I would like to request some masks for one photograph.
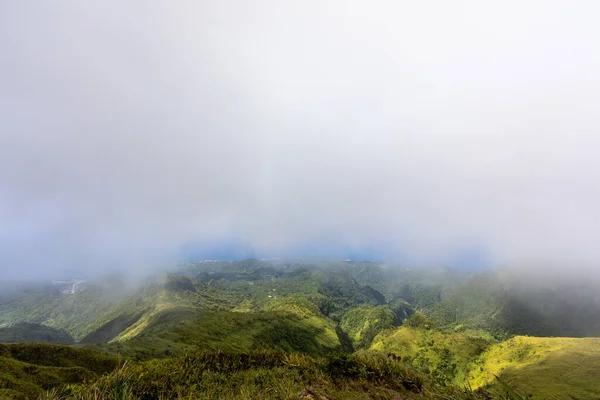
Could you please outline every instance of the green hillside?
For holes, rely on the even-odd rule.
[[[504,386],[497,380],[496,376],[517,392],[532,398],[579,399],[595,399],[600,398],[600,338],[549,338],[517,336],[506,341],[499,342],[483,332],[471,331],[460,333],[445,332],[425,325],[422,320],[414,325],[408,319],[405,325],[393,331],[385,332],[376,337],[369,350],[386,354],[393,353],[414,369],[449,385],[466,386],[476,389],[482,388],[494,395],[500,397],[507,394]]]
[[[48,390],[68,384],[74,384],[94,380],[106,373],[113,371],[118,365],[117,358],[108,356],[94,351],[46,344],[24,344],[4,345],[0,344],[0,399],[36,399]]]
[[[598,339],[512,336],[519,333],[561,334],[575,336],[593,335],[598,323],[598,295],[587,285],[568,280],[525,285],[523,278],[503,270],[474,275],[449,269],[425,269],[418,271],[365,262],[308,262],[249,260],[234,262],[215,261],[184,264],[162,277],[134,284],[119,277],[83,283],[75,293],[64,293],[48,285],[15,286],[0,299],[0,342],[45,342],[71,344],[67,347],[30,344],[5,346],[0,355],[3,360],[2,396],[35,398],[48,389],[54,390],[53,398],[92,398],[102,392],[110,397],[115,385],[128,393],[125,398],[155,398],[151,391],[162,392],[167,399],[175,394],[190,395],[192,390],[201,398],[295,398],[307,386],[314,395],[333,399],[352,398],[506,398],[507,390],[494,375],[521,394],[536,398],[561,398],[594,399],[600,396],[597,385]],[[212,364],[215,360],[240,362],[239,366],[225,371]],[[118,356],[128,363],[123,369],[116,370]],[[401,383],[407,375],[421,386]],[[172,382],[157,388],[158,379]],[[171,369],[181,374],[180,379],[168,373]]]
[[[488,335],[475,332],[470,334],[458,333],[449,333],[433,328],[431,322],[421,314],[415,314],[414,316],[404,321],[404,325],[395,330],[383,332],[375,338],[369,350],[386,353],[392,353],[400,357],[408,364],[417,370],[435,377],[440,381],[448,384],[463,385],[467,380],[469,372],[475,367],[475,363],[481,354],[494,343]]]
[[[13,326],[20,323],[28,323],[42,325],[62,331],[78,342],[98,330],[102,330],[113,321],[123,319],[132,318],[154,307],[158,285],[149,285],[137,290],[130,290],[123,287],[119,280],[107,282],[102,282],[89,286],[75,294],[69,295],[53,292],[22,293],[8,300],[0,302],[0,328]]]
[[[170,308],[162,311],[153,316],[147,326],[138,334],[130,339],[120,339],[107,344],[99,344],[87,346],[93,348],[140,359],[172,356],[192,351],[207,350],[246,351],[263,348],[268,348],[291,352],[298,352],[318,356],[339,346],[334,324],[322,317],[310,316],[300,316],[291,312],[279,311],[237,312],[208,310],[200,311],[188,308]]]
[[[341,329],[350,339],[354,349],[363,349],[368,347],[371,343],[376,335],[382,331],[393,328],[398,323],[396,314],[388,305],[378,306],[373,306],[367,305],[355,308],[344,314],[340,324]]]
[[[505,270],[487,272],[474,277],[426,310],[433,320],[440,326],[451,328],[461,328],[484,329],[500,339],[504,339],[513,334],[540,336],[566,336],[575,337],[600,336],[600,282],[591,278],[572,277],[567,274],[549,274],[542,277],[525,272]]]
[[[59,344],[70,344],[75,342],[72,337],[62,330],[53,328],[45,325],[23,322],[22,322],[9,326],[0,328],[0,343],[16,343],[39,342]]]
[[[494,374],[520,393],[527,394],[532,398],[579,399],[600,399],[600,338],[546,338],[517,336],[507,341],[493,345],[478,360],[479,367],[472,370],[469,377],[469,381],[472,387],[484,387],[495,393],[502,393],[502,387],[494,380]]]

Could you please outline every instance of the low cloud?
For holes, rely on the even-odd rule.
[[[279,254],[316,245],[348,249],[377,248],[388,258],[414,264],[451,264],[474,254],[488,265],[549,263],[594,268],[600,258],[600,189],[599,128],[600,85],[597,16],[599,4],[583,1],[567,6],[545,2],[486,4],[479,2],[390,2],[325,1],[289,2],[238,0],[170,3],[150,1],[136,6],[119,2],[61,2],[52,6],[14,2],[0,5],[0,270],[7,276],[35,276],[73,271],[100,271],[122,267],[143,269],[176,260],[185,245],[235,239],[259,254]]]

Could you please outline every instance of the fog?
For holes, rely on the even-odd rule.
[[[285,255],[300,248],[373,249],[384,258],[413,265],[452,264],[473,256],[486,265],[555,265],[561,268],[595,270],[600,260],[600,157],[600,94],[599,3],[592,1],[465,2],[427,1],[197,1],[5,2],[0,3],[0,271],[5,276],[35,276],[115,269],[144,270],[178,260],[182,248],[234,239],[257,254]]]

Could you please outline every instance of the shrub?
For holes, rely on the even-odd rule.
[[[428,330],[434,328],[435,326],[424,314],[417,312],[408,318],[404,320],[402,326],[413,328],[419,328]]]

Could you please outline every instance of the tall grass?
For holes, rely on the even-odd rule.
[[[426,389],[426,378],[415,373],[398,360],[389,358],[381,354],[364,354],[359,356],[338,352],[317,359],[301,354],[293,354],[276,351],[261,350],[250,352],[201,352],[164,360],[157,360],[141,363],[125,363],[117,369],[93,382],[66,386],[61,389],[47,392],[44,400],[94,400],[99,399],[122,400],[205,399],[295,399],[302,390],[307,389],[329,398],[346,399],[389,399],[401,395],[405,398],[421,398],[426,391],[430,398],[441,398],[448,390],[434,385]],[[462,393],[460,398],[473,398]]]

